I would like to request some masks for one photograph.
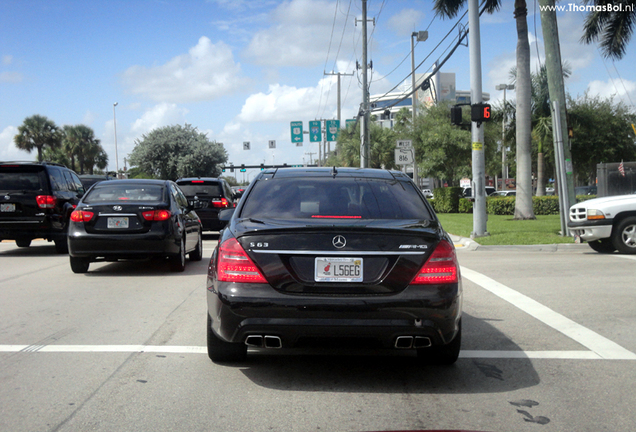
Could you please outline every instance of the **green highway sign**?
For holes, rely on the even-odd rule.
[[[322,121],[319,120],[315,121],[309,121],[309,128],[310,142],[321,142],[322,140],[321,127],[321,122]]]
[[[350,125],[355,126],[357,119],[346,119],[345,122],[345,127],[348,128],[349,128]]]
[[[332,142],[337,141],[337,138],[340,127],[340,121],[338,120],[326,120],[326,140]]]
[[[302,143],[303,141],[303,125],[302,121],[295,121],[291,122],[291,141],[294,143]]]

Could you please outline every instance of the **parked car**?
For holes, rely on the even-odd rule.
[[[593,186],[583,186],[575,187],[575,195],[596,195],[597,193],[597,186],[591,185]]]
[[[84,188],[76,173],[62,165],[44,162],[0,162],[0,240],[6,239],[15,240],[18,247],[29,247],[33,239],[40,238],[54,242],[57,253],[65,253],[67,249],[67,232],[71,213],[84,193]]]
[[[443,229],[432,207],[422,196],[411,179],[399,171],[334,167],[270,169],[260,172],[252,182],[237,208],[221,211],[221,218],[229,221],[211,258],[207,280],[207,349],[211,361],[240,361],[246,358],[248,348],[285,348],[322,341],[331,342],[343,338],[354,341],[371,340],[386,348],[412,350],[425,362],[452,364],[458,357],[461,341],[462,281],[453,242]]]
[[[80,174],[79,177],[83,185],[85,190],[88,190],[92,185],[101,181],[108,180],[112,180],[116,178],[110,176],[106,174]]]
[[[206,178],[198,177],[196,178],[183,178],[176,181],[177,185],[181,188],[190,203],[201,202],[197,212],[201,220],[204,231],[219,231],[225,227],[226,222],[219,219],[218,215],[220,210],[235,207],[238,200],[238,198],[229,185],[226,180],[219,178]]]
[[[422,193],[427,199],[433,199],[434,197],[434,196],[433,192],[429,189],[424,189],[423,188]]]
[[[516,191],[514,190],[504,190],[502,191],[497,191],[493,192],[488,196],[493,197],[499,197],[516,196]]]
[[[467,187],[463,189],[463,197],[469,199],[470,201],[474,201],[474,195],[473,197],[472,187]],[[494,187],[490,186],[485,186],[485,195],[488,196],[497,190]]]
[[[82,199],[71,215],[69,228],[68,243],[71,269],[76,273],[86,273],[91,262],[158,257],[168,259],[172,270],[178,272],[184,271],[186,263],[186,253],[192,261],[202,260],[202,235],[201,222],[182,192],[173,181],[161,180],[111,180],[95,184]]]
[[[602,253],[610,253],[617,250],[622,253],[629,254],[636,254],[636,194],[624,195],[590,199],[576,204],[570,207],[568,226],[573,233],[586,241],[593,250]]]

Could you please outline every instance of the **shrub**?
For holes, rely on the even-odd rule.
[[[458,187],[446,187],[444,188],[438,188],[433,191],[434,195],[434,208],[436,212],[445,213],[457,213],[459,209],[459,201],[462,191],[462,189]]]
[[[468,199],[464,198],[460,198],[459,200],[458,207],[458,213],[472,213],[473,211],[473,202]]]
[[[494,197],[492,198],[487,198],[486,203],[486,210],[488,214],[499,215],[514,215],[515,203],[515,197]]]

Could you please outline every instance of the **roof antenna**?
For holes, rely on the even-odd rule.
[[[334,166],[333,165],[331,175],[335,178],[338,173],[336,167]]]

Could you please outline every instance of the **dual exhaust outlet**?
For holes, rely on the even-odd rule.
[[[271,335],[250,335],[245,338],[245,343],[248,347],[257,348],[267,348],[278,349],[282,348],[282,342],[280,337]]]
[[[400,349],[410,349],[425,348],[433,346],[431,340],[429,337],[419,336],[397,336],[395,343],[395,348]]]

